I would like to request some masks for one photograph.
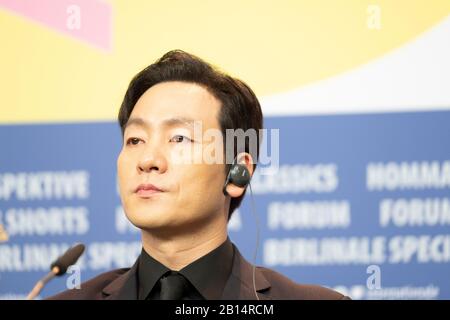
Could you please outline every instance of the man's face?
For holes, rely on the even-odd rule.
[[[218,115],[221,106],[219,101],[205,89],[197,84],[181,82],[164,82],[150,88],[138,100],[131,114],[124,132],[123,146],[117,161],[119,189],[124,210],[129,220],[139,228],[149,230],[168,230],[172,228],[187,228],[207,224],[214,219],[226,219],[225,197],[221,191],[225,178],[225,164],[208,164],[202,161],[202,152],[192,154],[191,150],[195,147],[203,149],[209,143],[203,140],[203,134],[199,137],[194,137],[194,129],[192,121],[201,121],[203,131],[210,129],[220,130]],[[177,157],[179,153],[190,154],[192,161],[181,163]],[[151,185],[162,191],[138,189],[139,185]]]

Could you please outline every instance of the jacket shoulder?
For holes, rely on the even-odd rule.
[[[88,300],[103,299],[102,290],[118,277],[122,275],[127,272],[131,268],[122,268],[113,270],[100,274],[93,278],[81,284],[79,289],[70,289],[49,297],[45,300]]]
[[[285,276],[271,269],[260,267],[257,268],[271,284],[268,294],[271,299],[296,300],[346,300],[350,298],[334,290],[317,285],[307,284],[298,284]]]

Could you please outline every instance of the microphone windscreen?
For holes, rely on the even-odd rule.
[[[79,258],[83,253],[85,249],[84,245],[80,243],[67,250],[66,252],[50,265],[52,270],[55,266],[59,268],[59,272],[55,275],[60,276],[66,273],[68,267],[75,264]]]

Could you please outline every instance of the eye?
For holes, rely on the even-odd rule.
[[[143,141],[141,139],[132,137],[132,138],[127,139],[126,144],[129,145],[135,145],[139,144],[140,141]]]
[[[176,135],[169,140],[172,142],[180,143],[185,142],[191,142],[193,141],[189,138],[185,136],[181,135]]]

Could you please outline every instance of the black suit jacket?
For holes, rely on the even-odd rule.
[[[52,300],[113,300],[117,299],[124,300],[136,300],[138,296],[137,271],[138,261],[130,268],[118,269],[104,273],[82,284],[80,289],[76,289],[68,290],[47,299]],[[260,300],[268,300],[272,299],[281,300],[308,300],[323,299],[332,300],[349,298],[335,291],[316,285],[305,285],[297,284],[281,274],[269,269],[262,267],[257,267],[255,273],[255,283],[258,296]],[[233,244],[235,252],[233,260],[232,272],[224,288],[222,299],[227,300],[256,300],[253,283],[253,266],[243,258],[238,249]]]

